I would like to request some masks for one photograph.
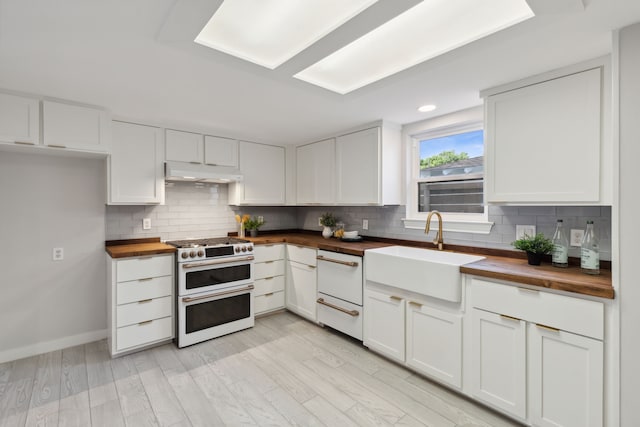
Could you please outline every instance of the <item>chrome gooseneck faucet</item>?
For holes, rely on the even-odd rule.
[[[438,217],[438,231],[434,240],[433,243],[437,248],[439,250],[443,250],[443,244],[444,246],[443,237],[443,223],[441,214],[436,210],[432,210],[428,215],[425,228],[425,234],[429,234],[431,219],[434,214]]]

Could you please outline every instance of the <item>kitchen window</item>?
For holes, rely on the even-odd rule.
[[[487,210],[484,204],[484,134],[481,108],[476,108],[411,125],[405,131],[410,146],[409,165],[410,175],[408,180],[407,199],[407,216],[404,221],[406,228],[424,229],[427,213],[437,209],[443,215],[443,228],[448,231],[488,233],[492,224],[487,221]]]

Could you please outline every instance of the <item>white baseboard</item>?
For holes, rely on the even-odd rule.
[[[103,329],[57,339],[16,348],[0,351],[0,363],[2,363],[49,352],[83,344],[103,339],[107,337],[107,329]]]

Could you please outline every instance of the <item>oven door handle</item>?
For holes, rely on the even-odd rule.
[[[245,261],[250,261],[254,260],[254,256],[250,255],[248,256],[230,259],[227,258],[194,263],[181,264],[184,269],[196,268],[205,266],[225,264],[235,263]]]
[[[182,301],[186,303],[206,299],[208,299],[220,296],[238,293],[248,291],[254,290],[254,285],[248,285],[245,287],[236,289],[232,289],[225,291],[194,297],[182,297]]]

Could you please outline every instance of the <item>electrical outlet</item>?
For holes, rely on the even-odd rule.
[[[151,219],[149,218],[144,218],[143,220],[143,224],[142,226],[143,230],[150,230],[151,228]]]
[[[368,230],[369,224],[367,219],[363,219],[362,222],[362,229],[364,230]]]
[[[257,217],[259,222],[264,222],[264,218],[263,216],[259,216]]]
[[[516,225],[516,240],[523,238],[526,235],[532,237],[536,236],[536,226],[534,225]]]
[[[53,248],[52,255],[52,259],[55,261],[60,261],[64,259],[64,249],[62,248]]]
[[[570,246],[575,247],[579,247],[581,246],[584,235],[584,230],[582,229],[571,229],[570,232]]]
[[[322,226],[321,220],[322,221],[320,216],[319,218],[318,216],[318,226]]]

